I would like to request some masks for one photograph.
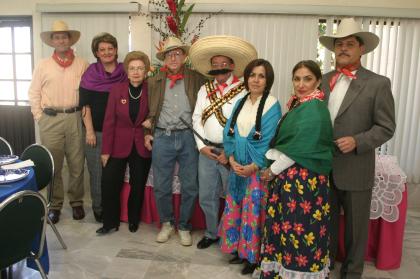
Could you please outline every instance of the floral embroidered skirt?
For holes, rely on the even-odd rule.
[[[329,229],[330,215],[329,194],[330,190],[328,176],[320,175],[302,167],[298,164],[294,164],[276,177],[269,186],[269,191],[266,209],[266,219],[263,231],[263,238],[261,250],[261,273],[260,278],[281,278],[285,279],[294,278],[321,279],[327,278],[329,273]]]
[[[226,197],[224,212],[220,222],[219,233],[222,253],[238,253],[239,257],[247,260],[252,263],[258,263],[261,246],[261,232],[265,219],[265,213],[267,194],[267,184],[260,181],[258,177],[254,173],[249,180],[249,184],[244,188],[244,193],[240,198],[233,190],[236,185],[229,185]]]

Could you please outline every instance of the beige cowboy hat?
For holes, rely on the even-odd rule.
[[[211,58],[215,56],[225,56],[232,59],[234,61],[235,67],[233,73],[238,77],[242,77],[244,69],[251,61],[256,59],[258,55],[254,46],[248,42],[236,36],[222,35],[216,35],[204,37],[196,41],[190,48],[189,57],[195,70],[204,75],[209,76],[208,73],[211,69]]]
[[[184,44],[179,38],[175,37],[168,37],[163,43],[163,45],[161,49],[156,53],[156,57],[160,60],[163,61],[165,57],[165,53],[178,48],[182,49],[187,56],[190,47]]]
[[[69,30],[67,23],[61,20],[58,20],[54,21],[52,26],[51,31],[45,31],[40,34],[41,40],[46,44],[52,47],[55,47],[52,43],[52,39],[51,37],[53,33],[60,32],[68,32],[70,35],[70,46],[74,45],[79,39],[81,35],[79,31],[75,30]]]
[[[359,24],[352,18],[346,18],[341,20],[341,22],[338,27],[337,34],[328,36],[323,36],[319,37],[319,42],[324,46],[331,51],[334,51],[334,43],[335,39],[340,38],[344,38],[353,35],[358,37],[363,40],[365,49],[364,54],[368,53],[372,51],[376,48],[379,43],[379,37],[373,33],[362,30]]]

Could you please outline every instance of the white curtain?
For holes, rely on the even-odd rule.
[[[366,18],[355,18],[362,26],[363,30],[372,32],[380,37],[380,43],[374,51],[362,57],[362,63],[367,69],[390,78],[392,85],[392,89],[395,102],[395,108],[397,128],[394,137],[380,148],[380,153],[394,155],[398,157],[400,165],[407,175],[407,181],[411,183],[420,183],[420,84],[420,20],[412,19],[386,18]],[[334,22],[337,18],[331,17],[327,19],[327,33],[330,33],[331,28],[336,29]],[[329,61],[330,57],[327,54],[324,61]]]
[[[42,30],[45,31],[51,30],[52,24],[56,19],[64,20],[72,30],[77,30],[81,32],[81,37],[77,43],[73,47],[77,55],[91,62],[96,62],[96,59],[93,55],[91,49],[91,42],[93,37],[99,33],[103,32],[107,32],[115,36],[118,42],[118,46],[119,60],[121,61],[127,53],[129,49],[129,13],[46,13],[42,13]],[[42,57],[46,57],[50,56],[52,52],[52,48],[42,43]]]
[[[263,58],[269,61],[273,66],[275,74],[275,79],[271,93],[273,96],[277,97],[281,104],[284,112],[285,105],[292,92],[291,78],[291,72],[294,65],[299,61],[309,59],[315,60],[317,56],[318,20],[320,19],[316,16],[281,15],[277,14],[270,15],[266,14],[222,14],[214,16],[207,21],[201,31],[200,37],[208,35],[233,35],[243,38],[251,43],[256,47],[259,58]],[[198,13],[192,14],[189,20],[189,25],[190,30],[198,24],[199,20],[208,15]],[[156,32],[152,32],[152,44],[157,44],[160,38]],[[152,46],[153,52],[152,57],[154,57],[156,47]]]

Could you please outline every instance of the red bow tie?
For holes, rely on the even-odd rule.
[[[352,73],[352,71],[359,69],[360,65],[360,60],[359,63],[348,65],[342,68],[336,68],[336,72],[331,78],[329,82],[330,90],[332,92],[338,79],[340,75],[341,74],[342,74],[348,77],[353,80],[353,79],[357,79],[357,76]]]
[[[184,75],[180,73],[173,75],[169,75],[168,73],[167,78],[171,80],[171,82],[169,86],[170,90],[171,89],[175,86],[177,80],[181,80],[184,79]]]

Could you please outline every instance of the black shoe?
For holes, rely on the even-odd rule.
[[[59,222],[59,219],[61,212],[60,210],[52,209],[50,209],[48,215],[48,217],[53,224],[55,224]]]
[[[233,256],[235,257],[229,260],[229,264],[241,264],[245,261],[242,259],[236,254],[237,255]]]
[[[246,260],[245,265],[241,272],[242,275],[251,274],[252,274],[257,267],[257,264],[251,264],[251,263],[247,261]]]
[[[103,223],[103,220],[102,213],[100,213],[93,211],[94,216],[95,220],[99,223]]]
[[[213,239],[207,237],[203,237],[197,244],[197,248],[199,249],[203,249],[207,248],[213,244],[214,243],[218,242],[219,240],[219,238]]]
[[[117,227],[109,228],[102,227],[97,230],[96,233],[100,235],[104,235],[107,234],[113,230],[118,231],[119,229],[118,225]]]
[[[137,231],[138,229],[139,224],[137,223],[129,223],[129,231],[133,233]]]
[[[85,216],[85,214],[83,206],[76,206],[72,208],[73,218],[75,220],[80,220],[84,218]]]

